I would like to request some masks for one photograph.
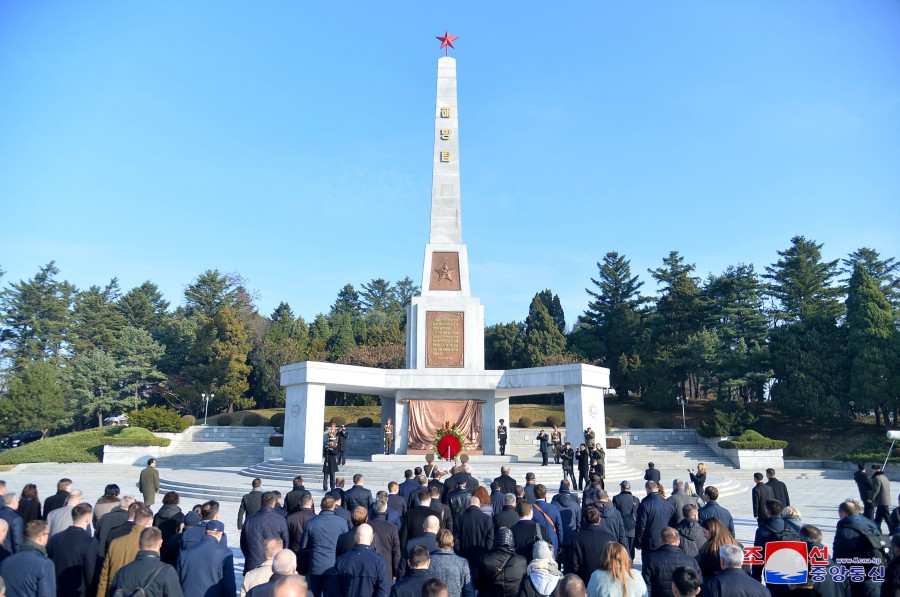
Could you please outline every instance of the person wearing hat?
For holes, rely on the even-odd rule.
[[[478,573],[475,579],[475,588],[482,594],[503,597],[513,597],[517,596],[528,566],[528,561],[516,553],[513,534],[508,528],[502,527],[496,533],[493,540],[493,549],[481,557],[477,567]],[[548,546],[541,553],[552,561],[552,555]],[[533,550],[538,554],[538,545],[545,542],[537,541]]]
[[[555,594],[557,587],[563,576],[556,562],[553,558],[550,546],[544,541],[539,541],[534,544],[533,551],[533,558],[526,568],[526,575],[521,585],[519,595],[526,597],[537,597]]]
[[[210,596],[214,595],[231,596],[236,593],[236,586],[232,551],[219,542],[225,530],[224,524],[218,520],[209,520],[206,524],[204,537],[199,544],[180,553],[176,567],[184,595],[199,595]]]
[[[526,475],[526,483],[524,487],[525,495],[525,499],[531,503],[534,503],[535,499],[534,490],[536,486],[536,478],[534,473],[528,472]]]
[[[200,515],[192,510],[185,514],[181,531],[173,535],[165,540],[161,548],[160,556],[162,561],[174,567],[177,565],[178,558],[182,548],[182,539],[184,532],[199,525],[201,521]]]
[[[620,483],[621,492],[612,498],[613,504],[619,512],[622,518],[625,531],[626,541],[625,546],[633,561],[635,553],[635,546],[634,542],[637,517],[637,511],[641,501],[631,493],[631,487],[629,481],[625,480]]]
[[[504,419],[500,419],[499,424],[497,430],[498,442],[500,451],[500,455],[505,455],[506,445],[507,444],[508,432]]]

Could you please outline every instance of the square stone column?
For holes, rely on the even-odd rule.
[[[283,457],[284,462],[307,463],[321,463],[324,443],[325,385],[305,383],[287,386],[286,394],[285,425]]]
[[[564,390],[566,441],[571,443],[574,449],[585,441],[584,432],[587,427],[591,427],[595,434],[596,442],[605,449],[606,445],[605,414],[603,388],[580,385],[565,385]]]

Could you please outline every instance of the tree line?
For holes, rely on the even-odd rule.
[[[638,396],[652,408],[675,408],[677,398],[710,398],[742,404],[769,400],[787,416],[828,422],[873,413],[879,425],[898,420],[900,412],[900,264],[864,247],[842,260],[824,261],[821,245],[798,236],[763,273],[744,263],[702,280],[680,254],[672,251],[649,275],[658,287],[654,297],[642,292],[644,283],[623,254],[606,253],[588,289],[588,306],[569,329],[559,297],[547,289],[534,295],[525,320],[488,326],[485,331],[486,368],[505,369],[583,362],[609,367],[617,396]],[[0,294],[0,433],[35,428],[47,431],[101,425],[104,417],[159,403],[197,416],[204,412],[204,394],[213,396],[209,412],[284,406],[279,369],[285,364],[310,360],[387,368],[405,367],[406,307],[420,289],[407,277],[394,283],[380,278],[339,289],[331,309],[307,322],[283,302],[268,317],[257,312],[256,297],[240,274],[206,270],[185,287],[181,305],[173,309],[151,281],[124,292],[115,278],[105,285],[79,289],[63,279],[52,261],[28,280],[8,283]],[[363,397],[328,394],[333,404],[367,400]]]

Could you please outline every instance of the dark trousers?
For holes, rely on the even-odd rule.
[[[388,455],[392,453],[391,451],[392,447],[392,440],[386,440],[385,443],[385,455]]]
[[[866,501],[864,504],[864,511],[863,513],[865,517],[871,520],[874,520],[874,514],[875,506],[870,502]]]
[[[337,453],[336,458],[338,464],[342,466],[346,464],[345,451],[342,449]]]
[[[578,490],[582,490],[585,484],[586,480],[589,487],[590,481],[589,472],[579,469],[578,480]]]
[[[309,593],[314,597],[323,597],[328,581],[331,576],[330,574],[325,574],[315,575],[311,574],[307,576],[307,581]]]
[[[573,548],[572,544],[567,546],[560,546],[559,561],[561,563],[564,574],[572,573],[574,568],[573,561]]]
[[[330,471],[323,474],[323,491],[329,491],[335,489],[335,475],[334,471]],[[330,481],[330,487],[327,485]]]
[[[553,444],[554,461],[556,465],[560,463],[561,444]]]
[[[875,506],[875,511],[874,522],[880,533],[881,531],[881,523],[882,519],[887,524],[889,533],[891,531],[890,526],[890,519],[889,506],[881,505]]]
[[[549,455],[547,450],[541,452],[542,462],[542,466],[548,466],[548,461]]]
[[[633,560],[635,556],[635,536],[626,536],[626,544],[625,546],[628,551],[629,555]]]
[[[503,441],[499,443],[500,456],[501,455],[505,455],[506,446],[506,442],[504,441]]]
[[[571,476],[571,485],[573,488],[576,487],[576,481],[574,471],[575,470],[571,468],[567,468],[563,467],[563,478],[565,479]]]

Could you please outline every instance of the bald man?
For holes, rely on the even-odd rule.
[[[387,597],[390,589],[390,578],[383,558],[378,555],[371,547],[374,536],[372,527],[365,523],[357,527],[355,533],[355,544],[352,550],[338,558],[335,565],[335,575],[331,577],[332,589],[328,594],[339,594],[343,597]]]

